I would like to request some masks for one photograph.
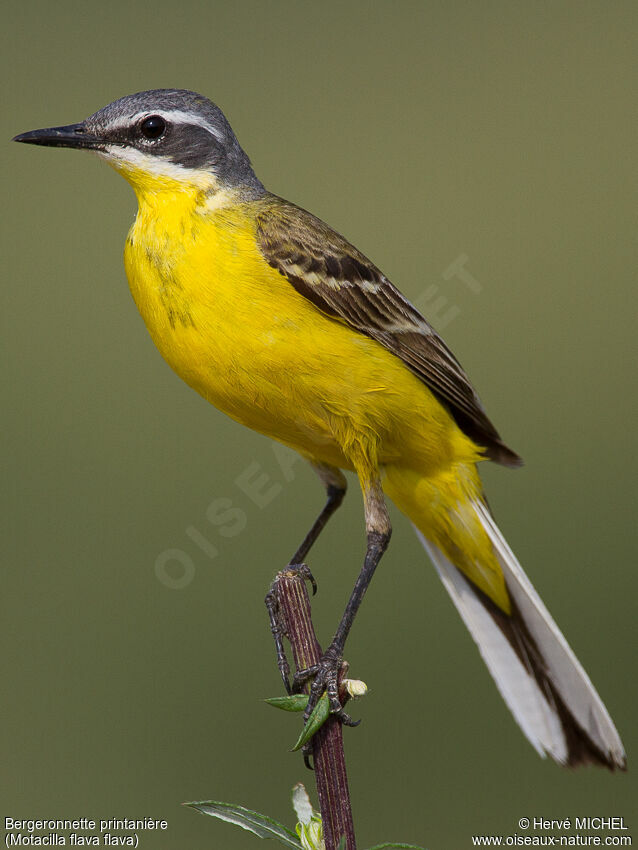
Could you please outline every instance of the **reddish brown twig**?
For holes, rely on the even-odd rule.
[[[336,850],[342,837],[346,839],[346,850],[356,850],[356,846],[347,777],[342,735],[342,724],[335,718],[331,716],[312,739],[313,758],[326,850]],[[310,601],[303,578],[294,569],[279,572],[271,589],[278,605],[285,633],[291,644],[295,666],[298,671],[316,665],[323,655],[312,625]]]

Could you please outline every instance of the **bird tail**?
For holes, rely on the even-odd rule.
[[[457,501],[441,523],[441,506],[427,510],[418,496],[425,491],[409,481],[412,475],[396,471],[388,476],[388,494],[402,511],[412,519],[418,535],[475,642],[503,698],[526,737],[542,757],[548,755],[561,765],[597,764],[613,769],[626,769],[625,751],[617,731],[603,702],[506,542],[478,491],[465,496],[465,504],[461,510]],[[465,553],[483,549],[482,563],[469,564]],[[501,571],[503,582],[500,591],[492,576],[495,563]],[[477,548],[477,538],[485,538]],[[476,522],[468,520],[468,511]],[[488,584],[481,578],[488,575]]]

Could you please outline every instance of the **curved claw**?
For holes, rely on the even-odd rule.
[[[312,573],[309,568],[305,563],[295,564],[290,563],[287,569],[296,572],[301,577],[310,582],[312,589],[312,595],[315,596],[318,588],[317,583]]]
[[[307,769],[314,772],[314,767],[311,761],[312,753],[311,743],[310,742],[303,746],[302,752],[304,764]]]
[[[342,724],[353,728],[359,726],[361,722],[361,719],[353,720],[342,708],[341,712],[335,712],[335,716],[337,716]]]

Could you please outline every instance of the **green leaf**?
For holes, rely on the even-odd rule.
[[[330,707],[328,697],[325,692],[317,703],[313,711],[307,721],[297,741],[292,749],[293,752],[301,749],[308,740],[317,732],[330,716]]]
[[[267,704],[285,711],[300,712],[304,710],[308,701],[308,696],[304,694],[296,694],[294,695],[290,695],[266,699],[264,700]]]
[[[338,845],[337,850],[345,850],[346,846],[346,837],[342,836],[340,840]]]
[[[261,839],[277,839],[286,847],[300,850],[302,846],[296,834],[280,823],[267,816],[240,806],[218,801],[187,802],[183,805],[193,808],[202,813],[239,826],[251,832]]]

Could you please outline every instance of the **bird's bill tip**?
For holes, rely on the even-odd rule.
[[[87,130],[86,126],[82,123],[35,130],[16,135],[11,141],[46,146],[95,149],[103,146],[104,142]]]

